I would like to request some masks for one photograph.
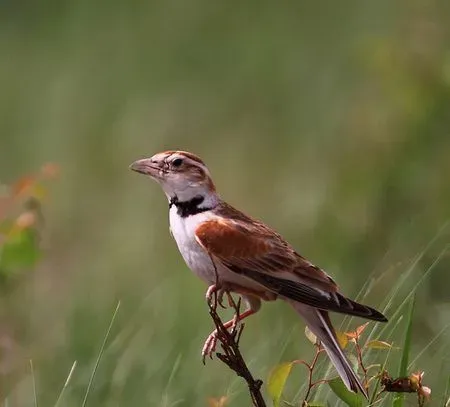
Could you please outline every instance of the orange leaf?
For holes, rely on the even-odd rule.
[[[21,178],[12,185],[12,193],[14,197],[15,197],[27,194],[33,186],[35,184],[36,180],[34,176],[26,176]]]
[[[221,396],[219,399],[215,398],[210,398],[208,399],[208,403],[209,407],[225,407],[228,400],[228,397],[224,396]]]
[[[347,332],[344,333],[348,338],[353,339],[359,339],[359,338],[369,323],[369,322],[357,327],[355,331]]]
[[[366,327],[368,326],[369,322],[366,322],[366,323],[358,327],[357,328],[356,330],[358,337],[362,334]]]
[[[351,341],[352,340],[356,339],[357,335],[355,331],[350,331],[352,332],[344,332],[344,335],[348,337]]]

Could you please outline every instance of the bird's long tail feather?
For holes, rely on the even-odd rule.
[[[367,391],[356,374],[353,370],[348,359],[339,345],[335,332],[328,314],[328,312],[296,302],[290,301],[295,310],[304,318],[310,330],[317,336],[342,380],[348,389],[356,393],[359,391],[368,399]]]

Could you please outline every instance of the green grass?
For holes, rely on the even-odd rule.
[[[395,297],[402,285],[395,286],[387,299],[386,311],[395,304],[399,304],[390,321],[380,332],[379,336],[375,335],[373,330],[364,340],[365,342],[376,336],[383,340],[393,341],[393,333],[401,328],[400,332],[404,332],[403,339],[399,344],[401,351],[395,349],[387,351],[387,355],[384,360],[383,352],[367,350],[365,354],[366,366],[369,362],[382,364],[382,370],[386,369],[392,374],[395,367],[395,359],[393,353],[401,352],[400,365],[397,377],[404,377],[411,373],[411,368],[421,369],[417,362],[421,357],[438,339],[444,332],[446,327],[431,340],[416,356],[413,361],[409,362],[412,355],[412,343],[414,336],[412,326],[412,322],[414,318],[414,300],[416,292],[420,288],[420,284],[442,257],[440,254],[425,273],[422,280],[413,284],[413,288],[405,298],[401,299]],[[183,400],[175,400],[171,402],[170,389],[182,362],[182,358],[179,354],[173,366],[161,399],[162,406],[172,406],[183,404]],[[120,304],[116,308],[93,369],[82,405],[86,405],[88,395],[94,382],[96,372]],[[336,400],[327,389],[326,385],[321,385],[315,398],[320,402],[325,400],[334,405],[341,405],[341,401]],[[417,263],[417,258],[411,266],[400,278],[404,285],[408,277]],[[57,401],[59,401],[68,384],[75,366],[74,364]],[[381,398],[385,401],[376,405],[386,406],[391,405],[391,400],[386,394]],[[376,386],[372,392],[370,405],[374,402],[379,386],[378,380]],[[394,397],[394,406],[402,406],[404,397]],[[294,405],[299,402],[303,389],[290,403]],[[330,368],[325,373],[325,377],[330,377]],[[359,300],[364,301],[364,294]],[[425,255],[424,250],[419,257]],[[349,329],[351,321],[346,325]],[[318,370],[323,372],[323,367]],[[439,386],[440,382],[435,384]]]
[[[410,373],[407,369],[411,352],[413,319],[414,315],[415,296],[411,295],[409,303],[408,310],[405,323],[406,327],[405,331],[404,340],[402,344],[402,353],[401,360],[398,372],[398,377],[407,377]],[[396,394],[394,398],[393,407],[402,407],[404,404],[404,394]]]
[[[32,359],[30,359],[30,373],[32,378],[33,390],[34,407],[38,407],[38,403],[36,389],[36,384],[35,380],[34,369]]]
[[[133,310],[126,301],[123,308],[134,314],[120,323],[120,327],[113,332],[113,326],[118,318],[118,312],[122,302],[117,303],[89,375],[85,376],[91,363],[90,358],[72,363],[69,373],[58,380],[64,382],[56,398],[55,407],[76,404],[76,399],[84,407],[91,403],[95,405],[100,394],[103,399],[120,401],[122,388],[117,392],[117,364],[125,361],[126,370],[121,373],[123,385],[128,386],[131,380],[138,380],[143,371],[135,370],[138,366],[147,369],[159,354],[152,348],[154,341],[146,341],[147,330],[142,331],[142,321],[153,312],[154,306],[170,292],[171,282],[165,287],[151,293]],[[448,246],[444,248],[424,271],[422,276],[416,281],[412,279],[414,269],[439,240],[440,235],[446,231],[443,227],[426,247],[413,260],[408,268],[397,278],[399,282],[393,286],[384,301],[384,311],[391,320],[385,325],[377,324],[362,337],[361,345],[373,339],[378,339],[392,343],[394,347],[387,351],[368,349],[363,352],[365,366],[378,363],[394,377],[404,377],[415,371],[424,369],[422,362],[430,349],[434,347],[446,333],[447,324],[419,350],[414,344],[417,335],[413,328],[413,320],[417,320],[415,303],[425,282],[430,278],[447,252]],[[194,334],[195,340],[190,351],[175,350],[173,362],[169,366],[159,365],[154,372],[165,372],[159,385],[161,390],[152,403],[165,406],[186,405],[189,392],[188,386],[196,382],[183,373],[195,362],[201,337]],[[246,400],[248,396],[241,380],[234,377],[226,368],[216,361],[210,361],[202,371],[206,378],[209,372],[217,373],[221,377],[227,377],[228,382],[217,394],[217,389],[209,393],[207,389],[196,397],[205,402],[209,396],[228,395],[232,404]],[[247,350],[247,358],[252,369],[265,379],[271,367],[276,365],[279,359],[267,358],[267,354],[257,342],[256,349]],[[44,380],[36,380],[35,362],[29,361],[29,380],[23,379],[30,384],[29,401],[38,406],[48,397],[41,389],[48,388]],[[438,371],[426,371],[425,384],[432,388],[433,396],[441,393],[444,401],[448,391],[447,384]],[[331,393],[327,385],[320,385],[314,393],[313,400],[331,403],[337,406],[346,405]],[[305,386],[289,378],[287,386],[283,390],[287,394],[294,389],[296,394],[290,401],[290,405],[298,405],[305,392]],[[389,275],[385,274],[375,283],[371,279],[364,285],[357,297],[362,303]],[[316,371],[316,378],[334,376],[327,359],[323,358]],[[280,332],[279,338],[284,338],[278,350],[283,354],[288,351],[290,342],[297,342],[292,329],[287,336]],[[392,405],[392,398],[385,394],[381,396],[383,402],[375,405],[402,407],[405,396],[395,397]],[[147,361],[143,364],[139,364],[139,358],[144,356],[141,341],[150,344]],[[342,329],[348,330],[357,323],[352,319],[343,320]],[[243,337],[256,338],[252,330],[256,328],[249,323]],[[448,344],[432,357],[445,360]],[[380,381],[375,380],[376,384],[371,393],[371,403],[374,403]],[[341,397],[352,407],[353,400],[359,405],[361,400],[347,397],[344,393]],[[176,340],[166,331],[159,337],[161,341]],[[273,338],[265,333],[266,340],[262,345],[270,348]],[[153,386],[152,378],[143,377],[139,389],[148,380],[149,386]],[[159,321],[155,327],[154,335],[158,336],[158,330],[165,321]],[[187,380],[181,392],[179,389],[181,380]],[[9,396],[4,399],[3,405],[11,404]],[[191,324],[186,324],[185,329],[192,329]],[[82,325],[87,320],[83,316]],[[272,331],[276,341],[278,336]],[[18,389],[23,388],[19,381]],[[103,371],[100,363],[103,359]],[[285,393],[281,399],[287,399]],[[84,386],[84,393],[79,392]],[[184,374],[184,379],[179,378]]]
[[[377,363],[389,372],[392,377],[405,377],[418,370],[423,370],[419,361],[423,360],[423,356],[445,332],[448,325],[444,326],[417,354],[412,354],[413,341],[415,336],[412,327],[415,316],[414,309],[415,297],[423,284],[446,254],[448,250],[447,246],[440,252],[418,281],[411,281],[411,275],[421,260],[446,231],[449,223],[445,223],[435,236],[416,257],[411,263],[410,267],[399,276],[396,277],[398,281],[384,300],[385,304],[383,311],[390,321],[386,324],[374,324],[369,334],[364,336],[363,344],[376,338],[392,343],[394,348],[388,351],[384,361],[382,352],[369,349],[364,352],[364,361],[366,365]],[[443,388],[444,382],[441,375],[436,369],[432,369],[425,377],[426,385],[433,386],[427,379],[436,381],[434,382],[437,395]],[[321,385],[317,391],[314,400],[330,402],[333,398],[332,394],[326,385]],[[383,402],[375,405],[389,406],[403,406],[404,394],[396,396],[392,405],[392,398],[386,393],[382,396]],[[333,377],[334,370],[329,361],[325,360],[317,368],[319,377]],[[357,296],[358,301],[364,302],[364,298],[369,295],[372,284],[368,280]],[[351,325],[357,323],[353,318],[345,318],[340,329],[342,331],[348,331]],[[448,350],[448,343],[439,352],[434,354],[433,358],[438,361],[441,356],[445,361]],[[306,390],[304,384],[290,403],[294,405],[302,400],[302,396]],[[374,403],[376,393],[380,383],[376,379],[376,384],[372,394],[370,404]],[[407,294],[402,298],[399,293],[402,288]],[[339,401],[332,401],[338,405],[346,405]],[[395,368],[399,357],[400,352],[399,368]],[[390,312],[391,309],[395,309],[391,316]],[[447,363],[447,368],[450,368],[450,363]],[[429,373],[434,373],[431,379]],[[413,394],[406,397],[414,397]],[[437,396],[433,395],[433,400]]]
[[[76,360],[72,365],[72,366],[67,377],[61,390],[55,403],[54,407],[59,407],[60,403],[63,398],[64,393],[68,387],[77,364]],[[89,390],[91,386],[91,381],[90,381],[88,386],[88,390]],[[83,399],[83,404],[85,404],[85,400],[87,400],[87,396],[86,395],[84,401]],[[37,404],[37,400],[35,397],[35,401]],[[88,395],[88,391],[87,390],[87,393]]]
[[[113,325],[120,307],[120,302],[119,300],[113,314],[102,344],[100,349],[91,375],[88,384],[84,398],[83,397],[82,407],[85,407],[96,375],[100,362]],[[69,374],[69,377],[66,383],[69,381],[71,374]]]
[[[364,353],[366,365],[370,363],[378,363],[382,366],[381,370],[387,369],[394,376],[403,377],[413,372],[410,368],[420,369],[420,364],[416,364],[421,357],[439,338],[444,332],[446,327],[431,340],[415,357],[411,362],[414,333],[413,328],[415,296],[421,284],[413,284],[413,289],[404,299],[394,298],[401,286],[395,286],[386,301],[388,305],[386,307],[392,306],[397,303],[398,307],[390,321],[380,332],[380,336],[374,334],[373,329],[369,335],[364,337],[363,343],[374,337],[393,342],[395,347],[387,351],[386,355],[381,351],[368,350]],[[87,405],[88,397],[95,383],[96,374],[120,306],[120,301],[114,312],[104,338],[91,373],[82,403],[83,407]],[[176,379],[177,372],[183,363],[183,357],[179,354],[173,365],[161,398],[161,405],[166,406],[184,405],[184,399],[175,400],[170,394],[172,385]],[[318,402],[327,402],[337,406],[344,405],[329,392],[326,385],[321,385],[314,398]],[[67,377],[56,402],[55,407],[59,406],[62,401],[64,393],[68,388],[77,363],[74,362]],[[433,388],[438,388],[442,385],[446,386],[442,397],[444,401],[448,392],[448,385],[443,377],[442,383],[425,383]],[[403,341],[399,342],[400,350],[396,349],[396,344],[393,340],[393,332],[400,330],[403,334]],[[404,401],[404,395],[395,396],[392,406],[401,407]],[[370,406],[374,403],[379,387],[379,380],[376,380],[376,385],[372,390]],[[393,402],[386,392],[382,398],[383,402],[375,405],[388,406]],[[400,353],[400,366],[397,375],[393,374],[396,363],[395,353]],[[327,362],[317,369],[326,377],[330,377],[330,369],[325,369]],[[289,405],[297,405],[301,400],[303,388]],[[408,280],[404,277],[410,275],[411,267],[400,277],[403,284]],[[423,276],[428,275],[437,262],[435,260]],[[34,372],[32,363],[30,361],[31,373],[34,385]],[[34,388],[34,401],[37,406],[36,388]],[[352,406],[352,399],[348,399],[347,403]],[[412,267],[417,266],[417,261],[414,261]],[[405,396],[413,398],[414,394]],[[346,324],[348,330],[351,323]],[[364,300],[364,295],[359,300]],[[434,356],[439,358],[439,354]]]

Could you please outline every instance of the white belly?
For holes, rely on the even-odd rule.
[[[206,212],[205,212],[183,218],[177,214],[177,209],[174,205],[170,210],[169,215],[171,232],[177,244],[179,250],[184,260],[190,269],[199,277],[209,284],[215,283],[216,279],[214,266],[208,253],[200,246],[195,237],[195,231],[198,225],[212,217]]]
[[[231,271],[226,267],[216,258],[213,264],[210,256],[197,241],[195,237],[195,231],[200,223],[204,222],[210,219],[217,218],[210,212],[204,212],[183,218],[177,214],[177,210],[174,205],[170,210],[169,215],[171,232],[178,246],[180,252],[188,267],[199,277],[209,285],[217,283],[217,277],[220,283],[230,283],[255,290],[264,291],[264,288],[252,280]]]

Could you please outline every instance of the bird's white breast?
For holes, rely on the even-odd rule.
[[[188,266],[194,273],[208,284],[216,284],[218,279],[222,283],[228,283],[235,284],[255,290],[261,290],[261,286],[253,281],[243,276],[233,272],[223,265],[219,259],[215,258],[213,263],[210,256],[198,242],[195,236],[195,232],[200,224],[211,219],[217,219],[212,211],[207,211],[185,217],[178,215],[176,206],[172,206],[169,213],[171,232],[176,242],[180,252],[184,260]]]
[[[188,267],[197,275],[209,284],[213,284],[216,280],[214,267],[208,253],[200,246],[195,237],[195,232],[197,228],[201,223],[210,219],[214,216],[208,211],[185,217],[178,215],[176,206],[172,206],[169,212],[170,228],[179,250]]]

